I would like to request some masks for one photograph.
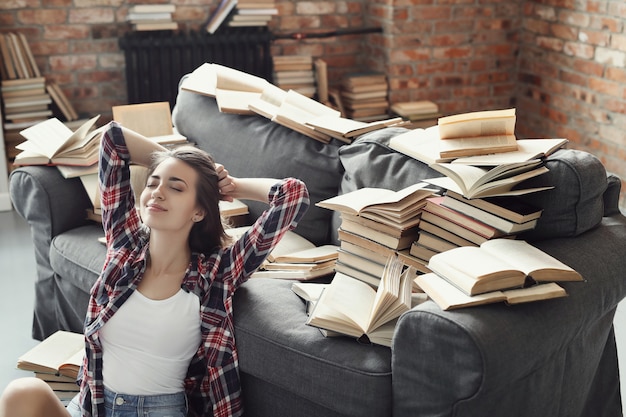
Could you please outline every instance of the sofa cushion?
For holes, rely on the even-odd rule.
[[[106,253],[106,246],[97,241],[98,237],[103,237],[104,233],[101,226],[94,223],[89,225],[76,228],[56,236],[52,241],[50,248],[50,263],[57,276],[69,281],[74,286],[88,294],[100,273],[102,269]]]
[[[534,230],[520,234],[520,239],[535,240],[557,237],[569,237],[576,236],[593,228],[599,224],[604,214],[604,193],[607,188],[607,172],[598,158],[589,153],[571,149],[561,149],[547,158],[545,163],[550,172],[526,181],[522,184],[529,187],[540,186],[555,186],[549,190],[526,195],[522,198],[531,205],[544,209]]]
[[[312,204],[295,231],[318,245],[328,243],[330,239],[330,223],[332,212],[314,206],[316,202],[337,195],[342,170],[337,151],[340,145],[338,141],[325,144],[310,138],[258,115],[238,115],[219,112],[214,98],[180,90],[173,113],[173,122],[177,130],[198,146],[212,154],[216,161],[223,164],[234,177],[265,177],[276,178],[295,177],[304,181],[308,188]],[[249,201],[249,207],[252,218],[256,218],[267,206],[263,204]]]
[[[442,176],[438,172],[432,169],[426,164],[396,151],[389,147],[389,140],[396,135],[406,132],[405,128],[392,127],[378,130],[362,135],[350,145],[342,147],[339,151],[339,155],[344,171],[339,188],[339,193],[344,194],[365,187],[376,187],[392,189],[396,191],[419,182],[423,179]],[[334,242],[337,243],[336,231],[340,224],[340,213],[334,213],[333,220]]]
[[[292,393],[291,402],[296,409],[309,402],[313,403],[321,409],[332,410],[338,415],[353,416],[389,416],[392,409],[391,394],[391,352],[389,348],[375,345],[364,345],[349,337],[335,337],[325,338],[318,329],[306,325],[305,303],[291,290],[292,282],[277,279],[253,278],[244,284],[235,294],[233,303],[236,339],[241,373],[250,375],[269,384]],[[245,384],[242,395],[246,396]],[[284,405],[276,404],[278,410]],[[303,411],[302,415],[311,415]]]

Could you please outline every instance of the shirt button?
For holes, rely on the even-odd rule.
[[[116,405],[123,405],[125,402],[123,398],[124,397],[117,397],[115,401]]]

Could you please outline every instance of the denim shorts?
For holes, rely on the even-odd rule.
[[[118,394],[105,389],[105,409],[106,417],[186,417],[188,408],[186,396],[184,392],[169,394],[145,396]],[[78,401],[78,395],[66,407],[72,417],[80,417],[81,413]]]

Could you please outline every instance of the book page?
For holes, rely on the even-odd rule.
[[[483,177],[488,173],[487,169],[482,168],[469,165],[455,165],[444,163],[438,163],[430,165],[430,167],[452,179],[458,185],[462,191],[462,194],[467,194],[474,185],[480,182]]]
[[[250,114],[254,114],[255,112],[249,108],[249,104],[260,97],[262,93],[258,92],[240,91],[218,88],[215,89],[215,96],[219,111],[225,113],[249,115]]]
[[[455,159],[452,163],[457,164],[465,164],[477,166],[492,166],[523,162],[549,155],[566,144],[569,141],[566,139],[517,139],[518,151],[507,152],[492,154],[464,157]]]
[[[84,337],[82,334],[63,331],[58,331],[18,358],[18,368],[23,369],[30,370],[29,364],[54,370],[58,370],[62,364],[69,363],[75,363],[78,357],[82,357],[84,350]]]
[[[441,158],[440,153],[440,141],[437,125],[424,129],[413,129],[391,138],[389,144],[391,148],[412,158],[427,164],[431,164],[448,160],[447,158]]]
[[[216,80],[217,81],[215,64],[204,63],[197,68],[182,81],[180,89],[212,97],[215,97]]]
[[[20,131],[20,134],[28,140],[24,143],[17,145],[16,148],[22,150],[28,150],[39,153],[51,159],[72,135],[73,132],[59,120],[55,118],[51,118]]]
[[[269,83],[263,78],[235,69],[217,64],[214,65],[216,76],[216,82],[215,87],[220,89],[238,91],[257,92],[261,94]]]
[[[297,92],[294,90],[288,90],[284,98],[282,105],[287,104],[299,109],[304,113],[308,113],[307,120],[312,120],[313,118],[326,115],[340,117],[340,112],[317,101]]]
[[[98,119],[99,119],[100,115],[96,115],[98,116],[93,117],[84,123],[75,131],[71,135],[66,141],[64,145],[57,151],[57,155],[58,154],[70,151],[75,149],[79,149],[87,145],[92,139],[95,135],[102,131],[104,127],[99,130],[98,133],[88,134],[93,127]]]
[[[470,296],[466,294],[445,280],[433,273],[428,273],[419,275],[414,279],[418,286],[443,310],[450,310],[458,308],[504,301],[508,298],[500,291],[496,291]]]
[[[338,246],[334,245],[323,245],[317,247],[291,252],[281,255],[276,254],[272,257],[274,262],[310,262],[314,263],[337,259],[338,255]]]
[[[514,135],[515,123],[516,122],[515,109],[511,109],[473,112],[443,117],[438,119],[439,130],[441,139],[468,138],[473,138],[487,136]]]
[[[369,285],[361,281],[344,274],[337,272],[330,285],[325,289],[316,306],[313,315],[319,314],[325,308],[329,307],[346,317],[357,326],[358,331],[349,333],[358,337],[365,333],[368,323],[370,313],[376,294],[373,288]],[[329,330],[336,330],[333,327]]]
[[[112,106],[113,119],[125,127],[147,137],[163,136],[173,134],[173,129],[169,102],[153,102],[151,103],[146,103],[116,106]]]
[[[481,248],[489,253],[502,259],[515,268],[536,279],[542,276],[546,279],[559,280],[560,275],[557,271],[562,271],[565,276],[573,280],[582,280],[582,277],[574,270],[562,262],[543,251],[522,240],[502,239],[492,239],[481,244]],[[539,270],[551,270],[546,274],[537,276]]]

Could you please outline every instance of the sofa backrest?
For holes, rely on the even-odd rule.
[[[199,147],[207,151],[235,177],[259,177],[280,178],[293,177],[301,179],[307,185],[311,201],[311,206],[295,231],[317,245],[331,242],[331,220],[332,212],[315,206],[317,202],[337,195],[343,170],[339,161],[337,143],[324,144],[278,124],[271,122],[259,115],[239,115],[222,113],[218,110],[215,99],[198,94],[180,90],[173,113],[174,128]],[[245,201],[249,206],[251,219],[258,217],[267,206],[259,202]]]

